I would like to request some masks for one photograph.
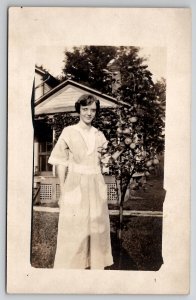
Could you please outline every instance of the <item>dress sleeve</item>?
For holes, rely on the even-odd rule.
[[[68,130],[65,128],[60,135],[58,140],[53,149],[49,158],[48,163],[54,165],[61,165],[68,166],[69,156],[69,141]]]

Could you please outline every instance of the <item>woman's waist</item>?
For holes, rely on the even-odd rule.
[[[83,163],[77,163],[73,161],[72,160],[69,164],[69,172],[73,172],[83,174],[99,174],[101,173],[101,169],[99,164],[90,165]]]

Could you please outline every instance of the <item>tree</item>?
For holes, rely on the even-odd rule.
[[[164,79],[154,84],[152,78],[152,74],[148,69],[145,59],[139,56],[139,48],[135,47],[109,47],[88,46],[81,48],[75,47],[72,52],[65,52],[66,57],[64,70],[65,78],[70,78],[100,91],[116,97],[119,103],[115,109],[102,109],[98,118],[95,122],[95,126],[104,132],[109,142],[107,148],[100,149],[102,165],[110,168],[110,174],[114,176],[119,184],[120,196],[119,203],[120,225],[119,236],[121,239],[121,229],[123,218],[123,205],[126,191],[131,179],[135,173],[139,172],[147,176],[154,170],[159,162],[158,155],[164,151],[164,125],[165,103],[165,94],[166,84]],[[62,120],[64,127],[66,122],[75,123],[75,119],[69,117]],[[114,161],[112,156],[117,151],[122,154]],[[60,118],[56,115],[55,120],[59,122]],[[126,104],[119,104],[123,102]]]
[[[112,90],[107,81],[108,77],[104,70],[109,62],[116,56],[117,47],[103,46],[99,47],[95,46],[86,46],[82,48],[80,47],[74,47],[73,52],[67,51],[65,53],[66,58],[65,61],[65,66],[63,70],[65,77],[62,79],[69,78],[80,83],[91,87],[96,89],[101,92],[111,94]]]

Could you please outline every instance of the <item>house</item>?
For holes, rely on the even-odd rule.
[[[35,85],[34,89],[35,95],[35,101],[41,97],[45,94],[50,90],[57,86],[60,82],[59,80],[55,78],[48,72],[41,67],[36,66],[35,69]]]
[[[54,144],[55,131],[45,122],[45,117],[53,118],[55,113],[59,113],[68,112],[72,114],[76,114],[74,106],[75,103],[80,96],[85,93],[89,93],[94,95],[99,99],[101,108],[114,107],[118,104],[117,100],[114,98],[105,94],[101,93],[94,89],[70,80],[66,80],[60,83],[51,76],[50,74],[36,68],[35,73],[35,82],[34,117],[34,183],[36,187],[40,186],[39,202],[56,202],[59,197],[59,185],[55,167],[48,164],[48,159]],[[116,186],[112,179],[107,176],[108,194],[109,202],[116,202],[116,192],[115,190]],[[39,200],[35,200],[35,202]]]

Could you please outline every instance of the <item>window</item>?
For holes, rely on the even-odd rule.
[[[36,166],[36,173],[40,175],[47,176],[47,175],[51,176],[52,174],[52,169],[53,171],[52,165],[48,164],[48,160],[52,150],[53,146],[53,130],[51,126],[47,123],[48,118],[42,118],[39,120],[35,120],[34,123],[34,140],[35,144],[34,149],[34,166]]]
[[[39,172],[43,174],[43,172],[52,172],[52,165],[48,164],[48,160],[53,147],[52,142],[44,141],[39,143]]]

